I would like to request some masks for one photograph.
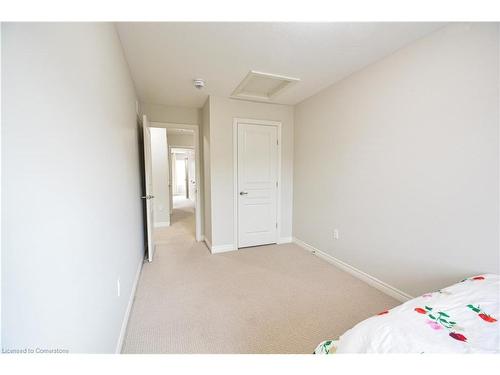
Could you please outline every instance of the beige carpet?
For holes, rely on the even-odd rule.
[[[179,236],[183,236],[187,239],[195,239],[195,233],[194,203],[192,201],[180,196],[173,196],[173,211],[171,217],[171,227],[158,228],[154,230],[154,236],[156,244],[160,244],[163,242],[169,242]]]
[[[190,215],[184,215],[186,210],[180,210],[177,221],[172,220],[174,224],[157,235],[162,244],[158,245],[154,261],[144,265],[130,319],[123,349],[123,353],[311,353],[317,344],[324,339],[338,336],[358,322],[378,312],[398,305],[397,301],[293,244],[265,246],[245,249],[234,252],[211,255],[204,244],[195,242],[190,221],[195,219]]]

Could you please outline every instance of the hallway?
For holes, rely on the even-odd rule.
[[[170,217],[171,225],[168,227],[154,228],[154,237],[155,243],[160,244],[160,243],[169,242],[174,238],[180,235],[191,237],[194,241],[195,237],[195,225],[194,206],[194,202],[182,196],[173,196],[173,210]]]

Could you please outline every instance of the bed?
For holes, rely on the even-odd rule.
[[[486,274],[471,277],[444,289],[424,294],[390,310],[384,311],[359,323],[338,338],[324,341],[317,346],[314,354],[353,353],[500,353],[500,331],[498,319],[499,309],[500,275]]]

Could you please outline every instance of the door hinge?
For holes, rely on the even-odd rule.
[[[277,140],[276,144],[279,146],[279,140]]]
[[[276,230],[278,227],[278,223],[276,221]]]
[[[278,181],[276,181],[276,187],[278,187]]]

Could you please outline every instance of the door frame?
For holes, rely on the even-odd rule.
[[[239,124],[246,124],[268,126],[273,126],[277,128],[278,153],[277,180],[278,178],[277,201],[277,214],[276,243],[280,244],[281,222],[281,199],[282,181],[281,177],[282,167],[282,122],[278,121],[254,119],[242,118],[233,118],[233,211],[233,246],[234,250],[238,250],[238,224],[239,220],[238,215],[238,201],[239,197],[238,184],[238,130]]]
[[[168,129],[185,129],[194,131],[194,141],[195,163],[197,187],[195,205],[195,238],[197,242],[202,241],[201,228],[201,220],[202,210],[201,203],[202,185],[198,182],[200,182],[200,175],[201,171],[200,166],[200,138],[199,140],[200,133],[199,126],[190,124],[170,123],[159,122],[155,121],[151,121],[149,126]],[[171,190],[172,186],[168,188]],[[171,181],[168,182],[171,184]]]

